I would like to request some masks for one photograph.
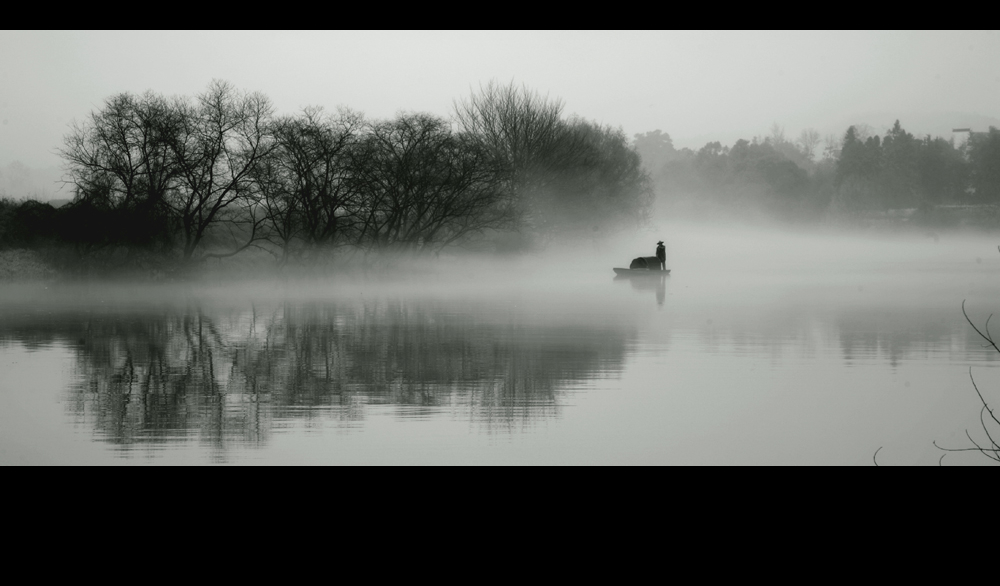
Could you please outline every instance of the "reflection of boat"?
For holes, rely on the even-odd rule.
[[[614,272],[619,276],[632,277],[638,276],[639,277],[645,277],[664,276],[669,275],[670,271],[669,269],[665,270],[643,269],[636,269],[614,268]]]
[[[612,281],[619,283],[628,282],[633,290],[642,291],[655,291],[657,303],[661,308],[664,303],[666,292],[666,285],[669,280],[669,270],[630,269],[615,268],[616,275]]]

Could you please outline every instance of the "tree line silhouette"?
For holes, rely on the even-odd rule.
[[[422,113],[401,113],[388,120],[367,120],[362,114],[341,108],[333,114],[312,106],[293,116],[278,116],[266,95],[239,91],[226,82],[215,81],[199,96],[170,98],[154,93],[114,95],[83,121],[73,125],[60,152],[65,163],[66,181],[75,193],[72,203],[57,210],[37,202],[4,202],[0,209],[0,247],[58,248],[71,262],[97,258],[116,265],[168,262],[184,264],[234,255],[251,248],[267,250],[283,263],[327,256],[334,250],[436,252],[446,247],[491,238],[518,249],[542,244],[559,235],[621,228],[642,222],[650,210],[652,189],[639,157],[621,130],[565,115],[562,104],[523,87],[491,83],[456,104],[453,120]]]
[[[948,224],[949,218],[941,209],[950,206],[994,206],[1000,203],[1000,130],[991,126],[987,132],[971,132],[968,140],[961,144],[939,137],[918,137],[904,130],[898,121],[881,137],[866,125],[850,126],[841,138],[827,136],[824,149],[820,152],[821,137],[816,130],[804,130],[796,140],[786,139],[783,129],[775,124],[769,137],[738,140],[731,148],[714,141],[697,150],[675,148],[668,134],[656,131],[635,135],[635,143],[663,201],[670,209],[718,214],[728,209],[742,215],[753,212],[785,220],[810,221],[832,218],[854,218],[897,210],[912,210],[927,224]]]
[[[601,236],[640,225],[650,217],[655,189],[667,214],[694,211],[712,215],[762,216],[797,221],[868,217],[900,209],[916,211],[916,220],[943,226],[958,221],[945,208],[967,205],[1000,205],[1000,129],[971,133],[966,143],[907,133],[898,122],[881,137],[866,125],[850,126],[842,137],[827,136],[824,149],[818,131],[806,129],[793,141],[775,124],[769,137],[740,140],[730,147],[714,141],[697,150],[675,148],[669,135],[658,130],[636,135],[630,142],[621,130],[564,114],[563,103],[519,86],[491,82],[454,105],[451,119],[420,113],[401,113],[387,120],[369,120],[358,112],[307,107],[297,115],[277,116],[268,98],[216,80],[199,96],[169,98],[155,93],[115,95],[70,130],[60,151],[74,201],[58,210],[37,201],[0,200],[0,248],[39,248],[64,266],[184,266],[253,249],[267,250],[281,263],[329,259],[334,251],[438,252],[450,246],[476,244],[510,252],[537,247],[565,235]],[[977,210],[977,221],[993,226],[993,215]]]

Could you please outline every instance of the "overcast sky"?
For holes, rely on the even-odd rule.
[[[291,113],[306,105],[347,106],[371,117],[388,117],[402,110],[449,115],[453,102],[491,79],[516,82],[564,101],[567,112],[624,129],[629,135],[656,129],[668,132],[679,146],[697,147],[712,139],[730,145],[735,138],[767,134],[773,122],[780,123],[792,137],[806,126],[841,134],[852,121],[889,125],[898,116],[905,127],[923,114],[935,114],[944,126],[968,124],[973,115],[1000,118],[1000,34],[992,32],[280,32],[1,32],[0,42],[0,166],[16,160],[35,168],[61,165],[56,152],[72,120],[82,120],[112,94],[150,90],[167,95],[196,95],[215,77],[270,96],[280,113]]]

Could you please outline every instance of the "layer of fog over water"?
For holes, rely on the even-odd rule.
[[[0,462],[62,464],[230,463],[300,464],[870,464],[877,448],[879,464],[937,464],[943,452],[932,446],[970,447],[965,430],[981,440],[980,405],[969,379],[969,366],[988,399],[1000,400],[997,352],[985,348],[961,315],[962,300],[978,325],[1000,307],[1000,258],[995,237],[940,234],[876,236],[663,224],[659,231],[512,260],[445,257],[424,264],[404,263],[389,275],[204,283],[4,285],[0,304]],[[652,255],[658,238],[666,240],[670,277],[643,281],[615,279],[611,267],[627,267],[632,257]],[[949,453],[943,464],[988,463],[981,454]]]

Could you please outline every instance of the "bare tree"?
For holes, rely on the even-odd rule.
[[[60,152],[65,162],[66,182],[74,186],[77,202],[101,214],[100,225],[90,226],[91,231],[103,245],[113,244],[146,245],[154,243],[169,245],[169,227],[167,223],[167,199],[179,175],[170,145],[178,120],[169,103],[160,96],[148,92],[140,97],[126,92],[107,99],[102,110],[92,113],[84,123],[74,123]]]
[[[253,171],[253,177],[259,196],[259,207],[267,220],[262,238],[279,248],[279,265],[285,265],[292,253],[292,247],[300,231],[301,210],[292,187],[279,158],[276,152],[270,156],[260,159]]]
[[[531,183],[545,177],[544,170],[548,159],[564,135],[565,127],[562,120],[563,103],[559,100],[551,100],[523,87],[518,87],[511,83],[505,86],[491,80],[485,87],[481,87],[479,93],[473,93],[469,99],[454,104],[455,116],[462,131],[480,141],[492,156],[503,165],[511,191],[518,193],[529,187]]]
[[[843,139],[834,134],[830,133],[824,139],[824,143],[823,160],[833,162],[838,160],[843,146]]]
[[[496,160],[522,224],[543,242],[552,238],[556,232],[571,226],[586,225],[587,230],[599,230],[600,226],[591,219],[602,218],[613,224],[625,214],[634,213],[634,219],[643,220],[651,201],[648,178],[641,168],[641,159],[621,132],[577,119],[563,120],[563,104],[513,84],[502,85],[492,81],[468,99],[455,104],[455,116],[463,133],[477,142]],[[647,202],[634,206],[640,200]]]
[[[816,149],[821,141],[819,133],[817,130],[810,128],[802,130],[797,141],[797,142],[803,153],[812,162],[816,153]]]
[[[300,116],[280,119],[275,125],[276,148],[269,157],[262,159],[257,171],[262,200],[273,236],[282,249],[282,262],[287,260],[295,243],[300,245],[299,253],[334,244],[343,231],[350,231],[353,218],[351,211],[356,205],[356,188],[352,173],[352,152],[363,124],[362,116],[347,110],[340,110],[336,116],[326,116],[320,108],[306,108]]]
[[[84,123],[73,126],[61,152],[67,164],[67,181],[76,187],[79,201],[98,213],[106,225],[97,229],[107,235],[105,241],[135,245],[148,241],[153,234],[169,249],[176,231],[182,239],[181,258],[186,261],[193,259],[196,251],[208,243],[224,251],[203,253],[202,257],[232,255],[252,244],[258,237],[264,214],[258,212],[259,194],[250,172],[274,146],[270,123],[272,108],[266,96],[241,93],[225,82],[215,81],[194,102],[181,98],[169,100],[150,92],[138,97],[127,93],[112,97]]]
[[[496,166],[496,159],[478,142],[467,136],[454,134],[446,121],[426,114],[409,114],[371,125],[357,156],[362,163],[354,167],[362,197],[356,213],[357,229],[354,233],[355,243],[366,247],[383,248],[396,247],[414,250],[437,250],[484,230],[511,228],[515,214],[509,192],[505,188],[504,176]]]
[[[251,170],[276,147],[271,126],[272,104],[263,94],[239,92],[228,83],[215,80],[194,103],[180,98],[174,102],[173,109],[178,113],[180,124],[177,132],[172,138],[170,146],[179,174],[179,180],[169,202],[180,223],[184,239],[182,254],[184,260],[192,259],[207,237],[218,247],[225,249],[221,252],[202,253],[201,258],[231,256],[254,244],[260,237],[265,214],[258,213],[259,201]]]
[[[785,135],[784,127],[780,125],[776,122],[774,122],[771,127],[770,131],[770,135],[768,138],[773,145],[781,145],[787,142]]]

